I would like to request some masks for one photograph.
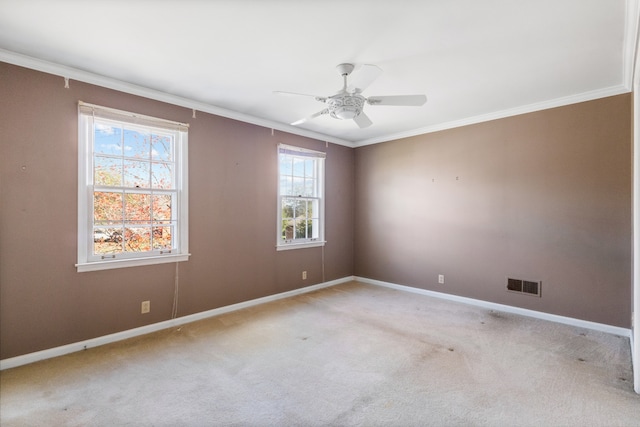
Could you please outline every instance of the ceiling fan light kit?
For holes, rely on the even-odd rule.
[[[344,120],[349,119],[353,119],[362,113],[363,106],[366,100],[362,95],[357,94],[353,95],[349,94],[339,94],[328,98],[326,101],[330,116],[335,118]]]
[[[347,80],[356,67],[349,63],[343,63],[336,67],[343,79],[343,88],[334,95],[327,97],[313,96],[317,101],[328,104],[326,108],[310,116],[291,123],[293,125],[298,125],[325,114],[336,119],[345,120],[353,119],[360,128],[369,127],[372,123],[363,111],[365,103],[372,105],[407,106],[423,106],[427,99],[425,95],[374,96],[367,98],[360,94],[383,72],[380,68],[374,65],[365,64],[359,67],[355,81],[349,85]],[[280,94],[293,95],[312,96],[289,92],[275,92]]]

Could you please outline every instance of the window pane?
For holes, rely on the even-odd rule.
[[[293,175],[299,177],[304,177],[304,166],[305,162],[304,159],[298,158],[293,158]]]
[[[289,240],[293,239],[294,222],[295,221],[291,219],[287,219],[282,221],[282,239]]]
[[[304,182],[304,178],[300,177],[294,177],[293,180],[293,189],[291,194],[294,195],[301,196],[305,194]]]
[[[292,175],[293,168],[292,167],[292,158],[290,155],[286,155],[282,154],[284,155],[280,155],[280,174],[283,175]]]
[[[94,228],[94,254],[101,255],[107,254],[122,253],[122,228],[110,228]]]
[[[150,182],[150,163],[146,162],[128,160],[124,160],[124,187],[141,188],[149,188]]]
[[[122,223],[123,217],[123,198],[122,193],[110,192],[94,192],[94,221],[100,225],[107,225],[115,223]]]
[[[306,233],[307,238],[312,238],[314,237],[313,232],[313,222],[312,220],[308,220],[306,223],[307,228],[306,229]]]
[[[121,159],[98,156],[95,156],[94,161],[94,184],[104,186],[122,186],[122,161]]]
[[[152,198],[153,206],[152,204],[153,213],[153,217],[154,221],[165,221],[172,220],[172,195],[153,195]]]
[[[293,186],[292,177],[290,176],[281,176],[280,179],[280,191],[281,195],[292,195],[293,193]]]
[[[172,137],[167,135],[152,135],[151,140],[152,145],[151,149],[152,159],[160,161],[173,161],[172,142]]]
[[[170,189],[174,188],[173,177],[173,164],[169,163],[153,163],[152,168],[151,179],[153,188]]]
[[[148,223],[151,221],[150,207],[150,202],[151,196],[148,194],[143,194],[129,193],[125,195],[125,220],[129,222]]]
[[[123,151],[122,138],[122,128],[113,126],[107,124],[96,122],[95,124],[94,139],[94,153],[99,154],[104,154],[122,156]]]
[[[125,228],[124,237],[124,248],[125,252],[138,252],[149,251],[151,248],[151,227],[132,227],[130,228]]]
[[[132,157],[145,159],[149,159],[151,150],[151,137],[148,133],[125,128],[123,135],[124,135],[124,156],[128,157]]]
[[[152,237],[153,243],[153,249],[172,249],[172,232],[173,226],[162,226],[160,227],[153,227],[153,233]]]
[[[312,159],[306,159],[305,162],[305,177],[313,177],[315,174],[315,166],[314,168],[315,161]]]
[[[291,199],[283,199],[282,206],[282,219],[294,218],[294,203],[295,201]]]
[[[318,201],[309,200],[311,201],[307,201],[307,218],[311,218],[315,215],[313,215],[316,211],[314,208],[314,207],[317,202]]]
[[[304,182],[305,187],[304,194],[306,196],[312,197],[315,196],[315,180],[307,178]]]
[[[296,236],[295,234],[296,239],[302,239],[306,238],[306,220],[302,219],[302,220],[295,219],[295,230]]]
[[[309,223],[308,230],[308,234],[309,238],[319,238],[319,218],[313,218]]]
[[[305,200],[297,200],[295,203],[295,218],[298,219],[302,219],[306,218],[307,214],[307,201]]]

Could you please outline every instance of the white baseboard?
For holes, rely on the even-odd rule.
[[[314,291],[354,280],[353,275],[343,278],[281,293],[251,300],[181,317],[160,322],[124,331],[53,348],[6,359],[0,361],[0,371],[71,353],[127,339],[196,321],[234,311]]]
[[[6,359],[0,361],[0,370],[8,369],[47,359],[64,355],[166,329],[234,311],[314,291],[354,280],[363,283],[380,286],[442,299],[459,302],[489,309],[506,312],[603,332],[626,337],[632,339],[631,329],[624,328],[531,310],[433,291],[371,279],[355,276],[349,276],[343,278],[277,294],[193,314],[87,340]]]
[[[631,329],[619,327],[583,320],[562,316],[527,309],[464,297],[402,285],[366,278],[355,276],[354,280],[360,282],[428,296],[467,304],[493,310],[511,313],[574,326],[598,331],[620,336],[631,338]]]

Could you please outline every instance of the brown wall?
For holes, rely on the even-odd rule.
[[[189,123],[189,149],[191,261],[178,264],[180,316],[352,275],[371,278],[624,327],[630,327],[631,269],[631,123],[630,94],[354,149],[275,131],[199,112],[193,120],[191,110],[75,81],[65,90],[62,78],[0,63],[0,359],[4,359],[170,319],[177,265],[172,264],[83,273],[76,273],[77,185],[77,100]],[[327,152],[326,237],[324,279],[321,248],[276,252],[274,240],[276,215],[276,144],[282,142]],[[543,282],[543,298],[512,294],[503,289],[507,274]],[[151,300],[152,313],[140,315],[140,301]],[[437,274],[445,274],[446,284],[437,285]],[[308,270],[309,280],[301,281],[301,270]]]
[[[191,110],[75,81],[65,90],[63,78],[0,63],[0,358],[4,359],[166,320],[171,317],[176,269],[176,264],[171,264],[82,273],[76,273],[77,239],[77,100],[177,121],[189,123],[190,248],[191,260],[177,264],[180,295],[178,315],[182,316],[322,282],[322,248],[315,248],[277,252],[275,248],[276,220],[276,144],[281,142],[327,152],[326,171],[326,235],[324,281],[353,275],[353,173],[354,153],[352,149],[276,131],[274,137],[269,129],[199,112],[194,120]],[[140,302],[151,300],[151,314],[140,315]],[[301,281],[302,270],[308,270],[308,280]]]
[[[631,269],[631,130],[630,94],[567,106],[356,149],[355,275],[623,327],[630,327]],[[506,292],[505,276],[542,281],[542,298]],[[445,285],[437,284],[437,274],[445,274]]]

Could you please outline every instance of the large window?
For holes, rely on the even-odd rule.
[[[87,104],[80,102],[79,107],[79,180],[78,271],[86,271],[170,262],[183,261],[188,258],[187,191],[187,125]]]
[[[279,144],[278,149],[279,181],[278,190],[278,239],[277,248],[281,250],[313,246],[319,246],[324,244],[324,163],[325,153]]]

